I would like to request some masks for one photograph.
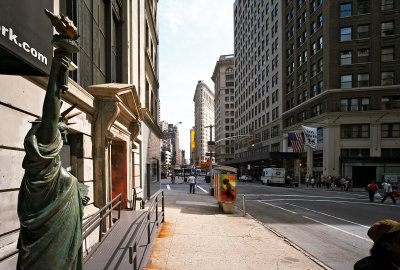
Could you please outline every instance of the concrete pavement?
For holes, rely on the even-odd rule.
[[[184,183],[182,179],[177,179],[175,184],[171,184],[170,179],[161,181],[170,185],[170,190],[165,190],[166,198],[165,221],[154,244],[152,254],[145,269],[176,269],[183,270],[210,269],[215,270],[252,269],[256,270],[265,269],[329,269],[328,267],[294,245],[282,236],[272,231],[250,216],[242,217],[242,212],[236,209],[233,214],[223,214],[214,198],[204,192],[193,194],[188,193],[188,184]]]

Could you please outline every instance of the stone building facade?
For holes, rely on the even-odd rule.
[[[235,141],[233,139],[224,140],[227,138],[233,137],[234,127],[234,119],[235,110],[231,107],[231,103],[234,107],[234,55],[222,55],[216,63],[212,77],[214,83],[215,101],[215,139],[216,143],[215,150],[215,159],[217,163],[230,160],[234,158],[234,145]]]
[[[24,172],[21,166],[24,155],[23,140],[31,125],[29,121],[35,120],[41,113],[52,56],[51,40],[53,32],[50,23],[43,13],[43,9],[47,8],[56,14],[63,13],[73,20],[78,29],[80,49],[79,53],[73,55],[73,61],[79,68],[70,74],[68,85],[69,89],[62,97],[63,104],[61,111],[76,105],[70,114],[81,113],[73,119],[67,144],[62,147],[61,156],[63,166],[82,182],[89,186],[89,205],[85,207],[85,220],[118,194],[122,192],[122,208],[132,208],[137,202],[132,201],[134,191],[146,202],[160,189],[160,139],[162,135],[159,125],[158,56],[158,27],[157,12],[158,0],[142,0],[133,2],[124,0],[100,1],[90,1],[76,0],[69,1],[47,0],[36,1],[29,12],[35,14],[34,21],[29,21],[29,17],[25,16],[23,21],[15,20],[15,14],[23,15],[24,11],[18,10],[18,5],[27,5],[25,1],[8,1],[7,8],[0,11],[0,25],[15,30],[29,28],[27,32],[14,32],[25,49],[31,49],[29,54],[18,54],[19,46],[10,49],[6,42],[15,41],[8,39],[0,44],[1,65],[0,74],[0,109],[2,116],[0,126],[0,179],[0,191],[4,202],[0,208],[0,217],[3,221],[0,227],[0,266],[15,257],[16,243],[19,232],[19,222],[16,210],[19,187]],[[34,62],[30,57],[46,51],[50,54],[43,53],[40,60],[46,59],[47,64]],[[96,241],[96,237],[87,239],[84,248],[89,249]],[[28,24],[48,26],[48,30],[30,28]],[[32,40],[32,36],[38,36],[42,43]]]
[[[396,181],[400,174],[400,144],[399,103],[400,97],[398,93],[400,84],[399,67],[399,28],[400,21],[397,15],[400,7],[398,1],[375,1],[369,0],[347,1],[283,1],[282,8],[284,23],[282,35],[286,41],[283,45],[284,54],[282,61],[286,70],[282,77],[285,82],[283,93],[283,135],[295,131],[300,131],[302,125],[318,128],[318,147],[314,149],[306,148],[307,167],[304,173],[317,176],[350,176],[354,181],[354,185],[363,186],[372,180],[380,181],[386,177]]]

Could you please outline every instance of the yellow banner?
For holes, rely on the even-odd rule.
[[[195,139],[194,138],[195,132],[193,129],[191,132],[191,147],[192,149],[195,148]]]

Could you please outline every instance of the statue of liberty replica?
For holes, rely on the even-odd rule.
[[[84,188],[80,190],[82,184],[78,183],[77,179],[61,166],[59,154],[68,130],[68,117],[65,112],[60,114],[61,102],[61,92],[67,90],[68,75],[72,54],[79,51],[76,40],[77,29],[67,17],[55,15],[47,10],[45,12],[60,35],[54,35],[52,43],[56,48],[53,59],[42,111],[42,117],[35,121],[25,138],[24,145],[26,154],[22,166],[25,170],[19,193],[18,204],[18,214],[20,222],[20,233],[17,247],[19,251],[17,269],[82,269],[82,227],[83,205],[81,194],[85,192]],[[89,198],[84,196],[83,200],[86,204]]]

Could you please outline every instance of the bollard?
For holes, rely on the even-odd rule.
[[[246,216],[245,201],[245,195],[242,195],[242,202],[243,216],[244,218]]]

